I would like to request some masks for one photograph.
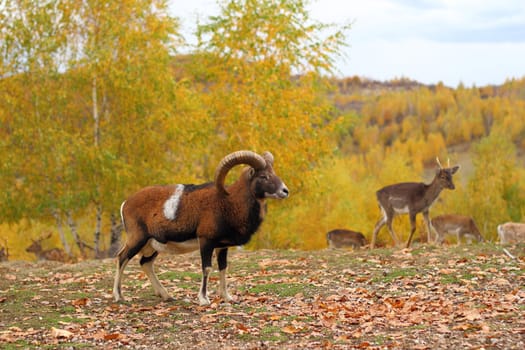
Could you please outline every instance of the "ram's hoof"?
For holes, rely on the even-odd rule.
[[[203,297],[199,296],[199,305],[202,306],[207,306],[211,304],[210,300],[206,297]]]

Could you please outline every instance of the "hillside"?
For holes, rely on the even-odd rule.
[[[510,258],[499,245],[485,244],[456,247],[419,246],[409,250],[346,251],[342,250],[294,251],[286,250],[232,251],[228,278],[230,292],[238,302],[227,305],[215,298],[218,281],[217,272],[213,273],[210,285],[212,301],[211,307],[200,307],[195,303],[200,282],[200,260],[198,254],[160,257],[157,269],[160,279],[174,298],[173,302],[159,302],[136,260],[131,261],[123,282],[123,292],[127,302],[113,303],[111,294],[114,260],[90,261],[72,264],[10,262],[0,264],[0,274],[5,277],[0,281],[0,341],[4,349],[78,348],[211,349],[378,349],[448,349],[477,348],[522,349],[525,345],[525,245],[505,247],[517,258]]]
[[[336,87],[329,95],[338,112],[353,119],[348,135],[354,147],[347,151],[367,150],[364,140],[370,138],[382,142],[385,147],[391,146],[397,141],[405,142],[412,138],[422,138],[428,141],[430,135],[440,135],[440,139],[449,151],[462,154],[469,151],[470,145],[489,135],[493,128],[501,128],[509,131],[508,135],[515,145],[518,157],[523,161],[525,154],[525,119],[520,111],[525,105],[525,79],[517,80],[510,80],[504,84],[467,88],[460,86],[456,88],[447,87],[441,84],[435,85],[427,85],[408,79],[401,79],[383,82],[354,76],[330,81]]]

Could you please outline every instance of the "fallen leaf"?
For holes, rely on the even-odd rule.
[[[292,334],[298,333],[303,329],[298,327],[292,326],[286,326],[281,329],[283,333]]]
[[[72,301],[72,305],[77,306],[85,306],[89,304],[90,303],[90,299],[85,297],[83,298],[77,299]]]
[[[71,338],[74,334],[71,332],[67,330],[55,328],[56,327],[52,327],[51,332],[51,336],[55,338]]]
[[[496,285],[499,286],[509,286],[510,284],[510,283],[507,279],[503,278],[499,278],[490,282],[490,284]]]
[[[440,333],[449,333],[452,331],[445,325],[441,324],[437,327],[437,331]]]
[[[361,348],[359,349],[366,348],[370,347],[371,344],[369,342],[365,341],[361,343],[356,346],[356,348]]]
[[[120,338],[120,334],[118,333],[112,333],[110,334],[105,334],[104,336],[104,340],[113,340],[118,339]]]
[[[235,326],[239,331],[242,334],[248,333],[249,332],[249,328],[245,326],[246,325],[240,323],[236,323]]]
[[[481,319],[481,316],[477,309],[476,311],[474,308],[474,310],[470,310],[466,311],[463,313],[466,319],[470,321]]]

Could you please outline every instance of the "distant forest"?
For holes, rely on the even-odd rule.
[[[504,133],[515,146],[519,156],[525,155],[525,79],[513,79],[500,86],[493,85],[467,88],[461,85],[456,88],[450,88],[443,85],[426,85],[407,79],[401,79],[383,82],[356,77],[333,80],[336,87],[330,97],[339,112],[360,120],[349,131],[350,142],[344,142],[343,147],[350,152],[355,151],[365,152],[378,143],[390,148],[396,143],[405,143],[409,139],[415,142],[428,139],[427,146],[415,148],[420,152],[427,154],[426,160],[430,160],[436,148],[442,148],[444,144],[449,148],[469,148],[470,144],[490,135],[493,130]]]

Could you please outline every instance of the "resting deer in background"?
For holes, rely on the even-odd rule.
[[[497,226],[497,230],[500,241],[501,244],[518,243],[525,242],[525,223],[506,222],[508,223],[501,224]]]
[[[394,184],[384,187],[376,192],[378,202],[382,215],[376,224],[373,233],[370,247],[374,249],[377,234],[382,227],[386,224],[396,246],[400,243],[392,227],[392,223],[394,216],[402,214],[409,214],[411,230],[406,246],[409,247],[416,227],[416,215],[421,212],[423,215],[427,228],[427,233],[428,241],[430,241],[430,229],[429,210],[431,206],[437,199],[439,195],[444,188],[453,189],[455,188],[452,178],[459,168],[459,166],[455,166],[451,168],[443,168],[440,163],[438,158],[436,158],[438,166],[435,177],[430,184],[410,182]]]
[[[445,214],[432,218],[431,223],[431,227],[436,233],[436,241],[440,244],[442,244],[446,234],[455,234],[457,239],[457,244],[459,245],[462,238],[466,238],[470,243],[474,238],[479,242],[483,242],[483,238],[477,226],[472,218],[467,216],[452,214]]]
[[[3,246],[0,246],[0,262],[7,261],[8,261],[9,257],[9,253],[7,241],[5,238]]]
[[[70,260],[69,256],[61,249],[55,248],[44,250],[42,247],[42,241],[47,239],[51,237],[52,233],[50,233],[46,236],[40,237],[39,239],[35,240],[32,239],[32,244],[25,250],[30,253],[34,253],[38,260],[49,260],[56,261],[65,262]]]
[[[351,247],[357,249],[367,244],[366,239],[362,233],[350,230],[344,229],[337,229],[330,231],[326,234],[328,247],[332,249],[336,248],[340,248]]]

